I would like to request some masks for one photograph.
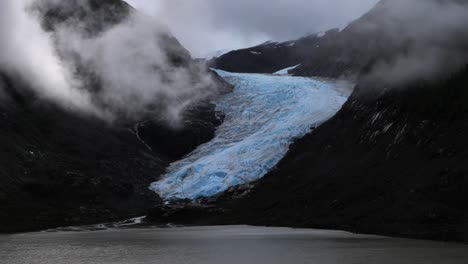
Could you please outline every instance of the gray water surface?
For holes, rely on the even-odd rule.
[[[381,264],[392,263],[424,264],[439,263],[448,264],[457,263],[464,264],[468,263],[468,245],[422,241],[358,235],[343,232],[300,229],[252,227],[244,226],[225,226],[220,227],[155,228],[151,229],[111,229],[102,231],[64,232],[44,232],[0,236],[0,263],[17,264],[58,264],[62,263],[73,264],[120,264],[161,263],[168,264],[191,263],[195,264],[252,263],[284,264],[293,263],[322,264],[359,264],[376,263]]]

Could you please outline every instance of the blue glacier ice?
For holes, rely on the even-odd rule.
[[[150,188],[166,200],[181,199],[193,199],[215,195],[226,190],[230,187],[251,182],[261,178],[279,162],[287,152],[290,145],[295,139],[302,137],[314,127],[332,117],[342,106],[350,94],[344,90],[340,89],[330,82],[300,77],[234,73],[217,70],[217,72],[235,87],[232,93],[224,96],[216,101],[217,110],[224,112],[226,116],[225,122],[218,128],[214,139],[200,146],[194,151],[183,159],[172,164],[161,180],[152,184]]]

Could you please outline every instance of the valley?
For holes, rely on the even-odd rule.
[[[176,1],[154,1],[91,0],[5,0],[0,3],[0,234],[0,263],[47,263],[68,260],[72,263],[252,263],[466,263],[468,235],[468,4],[459,0],[387,0],[338,2],[328,1],[251,1],[250,5],[263,8],[254,10],[241,1]],[[195,59],[201,54],[216,54],[208,59]]]
[[[307,134],[334,115],[342,106],[351,92],[350,87],[340,87],[337,82],[290,76],[277,76],[262,74],[247,74],[231,73],[217,70],[218,74],[234,86],[233,92],[223,96],[214,102],[217,106],[216,110],[225,114],[224,123],[218,127],[213,139],[201,146],[181,160],[171,164],[166,175],[163,175],[161,180],[152,184],[151,189],[158,193],[165,200],[181,199],[194,199],[216,195],[232,187],[248,184],[259,179],[269,172],[284,156],[293,142]]]

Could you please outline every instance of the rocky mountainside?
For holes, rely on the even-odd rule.
[[[259,181],[232,189],[221,195],[201,200],[194,204],[178,204],[168,207],[166,211],[152,210],[149,217],[154,221],[188,224],[243,224],[334,229],[373,234],[404,237],[453,241],[468,241],[468,196],[466,192],[468,185],[468,142],[466,138],[468,113],[468,66],[442,81],[416,85],[403,90],[391,90],[378,94],[370,92],[377,87],[359,86],[337,115],[291,146],[287,155],[272,171]]]
[[[205,208],[191,207],[185,211],[173,209],[169,215],[170,221],[184,223],[188,215],[202,224],[207,223],[247,224],[337,229],[364,233],[430,239],[468,241],[467,189],[468,185],[468,148],[467,133],[468,67],[462,66],[448,74],[440,74],[429,79],[415,73],[416,78],[402,83],[400,79],[384,78],[378,79],[369,77],[374,65],[395,59],[395,55],[410,49],[411,45],[402,45],[405,41],[390,39],[385,33],[387,28],[382,11],[390,1],[382,1],[367,14],[336,35],[334,41],[330,41],[329,53],[316,53],[314,59],[309,58],[293,73],[309,75],[337,76],[349,73],[360,73],[355,91],[337,115],[291,146],[289,153],[267,176],[250,186],[242,186],[223,195],[203,200]],[[465,41],[466,31],[457,31],[456,38],[446,38],[437,45],[457,51],[458,57],[463,58],[468,52]],[[428,53],[426,60],[420,61],[418,65],[425,65],[433,53]],[[464,49],[451,49],[465,42]],[[153,213],[153,219],[160,219],[157,211]],[[362,28],[368,29],[356,37],[355,32],[360,32]],[[445,65],[443,57],[436,66]],[[362,27],[358,25],[369,25],[370,20],[373,27]]]
[[[466,134],[468,130],[466,123],[468,110],[466,106],[468,81],[468,72],[466,68],[447,80],[436,84],[426,85],[409,90],[389,92],[375,98],[369,98],[366,93],[355,92],[340,112],[336,116],[304,138],[296,142],[279,165],[263,179],[242,199],[233,202],[221,196],[221,204],[227,203],[232,215],[223,221],[238,223],[340,229],[368,233],[430,239],[468,241],[467,189],[468,185],[467,162],[468,156]]]
[[[346,42],[349,49],[339,49],[340,41],[334,42],[335,48],[339,50],[324,60],[311,60],[295,70],[295,74],[315,74],[333,76],[359,70],[361,75],[354,93],[336,116],[293,145],[284,160],[244,198],[232,205],[237,221],[258,224],[332,228],[369,233],[432,239],[468,241],[468,222],[467,207],[468,169],[466,162],[468,155],[467,127],[468,73],[467,67],[461,67],[452,73],[426,79],[421,75],[409,82],[400,83],[398,79],[386,78],[368,80],[367,75],[378,62],[395,59],[394,55],[410,48],[412,44],[402,45],[406,41],[386,39],[387,24],[378,18],[386,17],[381,12],[390,1],[382,1],[366,15],[352,24],[339,35],[342,40],[360,30],[360,25],[375,25],[358,37]],[[463,31],[457,31],[457,37],[447,35],[443,42],[438,42],[440,46],[453,48],[450,43],[466,43]],[[330,61],[342,61],[342,68],[329,67]],[[463,58],[468,52],[464,48],[457,50],[458,57]],[[443,57],[436,66],[445,65]],[[357,57],[351,60],[350,53]]]
[[[222,123],[222,115],[215,112],[213,105],[201,102],[186,109],[181,126],[172,128],[147,115],[139,119],[129,119],[124,116],[112,123],[84,114],[70,111],[38,96],[27,82],[5,72],[0,74],[0,95],[2,102],[0,109],[0,144],[2,148],[0,156],[0,232],[10,232],[89,223],[98,223],[143,215],[146,209],[160,203],[159,197],[148,189],[149,184],[158,179],[170,162],[177,160],[214,135],[215,127]],[[99,34],[108,28],[126,19],[129,14],[136,11],[121,0],[74,0],[49,8],[39,7],[45,29],[53,32],[59,29],[61,24],[71,21],[90,36]],[[187,52],[174,37],[165,34],[159,40],[174,67],[192,69],[195,63]],[[99,80],[99,74],[82,69],[78,72],[89,85],[87,89],[98,92],[103,84]],[[230,87],[215,74],[207,71],[220,93],[229,91]]]

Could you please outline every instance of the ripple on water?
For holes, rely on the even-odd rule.
[[[202,197],[211,196],[224,191],[233,186],[252,182],[262,177],[279,162],[287,152],[290,144],[297,138],[301,137],[310,132],[311,128],[330,118],[339,110],[346,100],[348,95],[330,83],[309,78],[286,76],[276,76],[257,74],[230,73],[218,70],[217,72],[235,87],[232,93],[224,96],[217,101],[217,110],[222,111],[226,114],[225,122],[218,128],[214,139],[207,143],[200,146],[193,152],[181,160],[172,164],[167,172],[160,181],[153,183],[150,188],[161,195],[165,200],[176,199],[194,199]]]

